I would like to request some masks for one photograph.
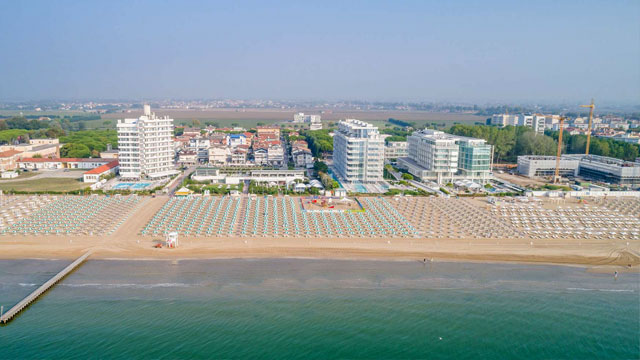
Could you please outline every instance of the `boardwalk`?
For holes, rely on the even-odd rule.
[[[50,288],[83,263],[91,254],[91,250],[87,252],[66,267],[45,283],[22,300],[0,317],[0,323],[4,324],[11,320],[18,313],[44,293]]]

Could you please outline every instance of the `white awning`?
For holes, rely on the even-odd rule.
[[[156,178],[165,177],[173,175],[178,174],[181,172],[177,170],[170,170],[168,171],[161,172],[157,173],[149,174],[146,175],[150,178]]]

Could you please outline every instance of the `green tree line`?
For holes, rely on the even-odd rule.
[[[107,144],[111,144],[113,148],[117,148],[117,130],[87,130],[85,131],[78,131],[70,133],[69,135],[60,137],[60,142],[66,144],[60,148],[60,157],[76,157],[80,158],[99,157],[99,153],[107,149]]]
[[[322,130],[311,130],[303,131],[302,134],[305,137],[310,149],[314,156],[318,157],[321,153],[325,152],[329,152],[333,151],[333,139],[329,134],[329,130],[324,129]]]
[[[399,125],[405,127],[415,127],[415,123],[413,122],[409,122],[396,119],[392,118],[389,118],[388,121],[389,122],[393,124]]]
[[[640,156],[640,145],[618,141],[613,139],[596,137],[591,136],[589,154],[605,156],[631,161],[633,161]],[[587,135],[570,135],[566,130],[563,134],[563,146],[566,152],[572,154],[581,154],[585,153]],[[557,141],[559,133],[558,131],[545,131],[545,134]]]
[[[494,146],[494,159],[496,163],[505,162],[513,162],[517,161],[517,156],[522,155],[555,155],[557,148],[557,142],[550,137],[540,134],[536,134],[532,128],[519,126],[519,127],[510,126],[499,128],[494,126],[455,124],[447,132],[456,135],[485,139],[490,144]]]

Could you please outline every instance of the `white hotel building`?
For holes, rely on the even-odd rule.
[[[379,133],[378,128],[368,123],[354,119],[347,119],[338,123],[338,128],[333,138],[333,169],[337,176],[346,182],[353,183],[371,184],[383,181],[384,154],[385,150],[384,142]]]
[[[410,173],[424,181],[429,180],[434,181],[440,184],[460,180],[470,180],[485,183],[490,179],[492,150],[491,145],[486,144],[485,140],[452,135],[436,130],[425,129],[421,131],[415,131],[408,138],[408,146],[407,157],[398,158],[398,166],[405,169]]]
[[[173,149],[172,139],[173,135],[173,119],[166,117],[157,117],[150,109],[150,105],[144,105],[144,114],[137,119],[130,119],[118,120],[117,126],[120,173],[121,178],[136,180],[146,178],[153,179],[165,177],[178,173],[174,168],[175,153]]]

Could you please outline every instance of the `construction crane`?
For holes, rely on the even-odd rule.
[[[589,108],[590,108],[589,120],[588,124],[587,135],[586,147],[585,154],[588,155],[589,153],[590,144],[590,140],[592,129],[592,122],[594,109],[595,105],[594,104],[594,100],[592,99],[590,105],[580,105],[580,107]]]
[[[565,117],[561,116],[559,119],[559,131],[558,142],[557,155],[556,162],[555,175],[553,181],[554,183],[558,183],[560,178],[559,175],[559,170],[562,144],[563,128]]]

